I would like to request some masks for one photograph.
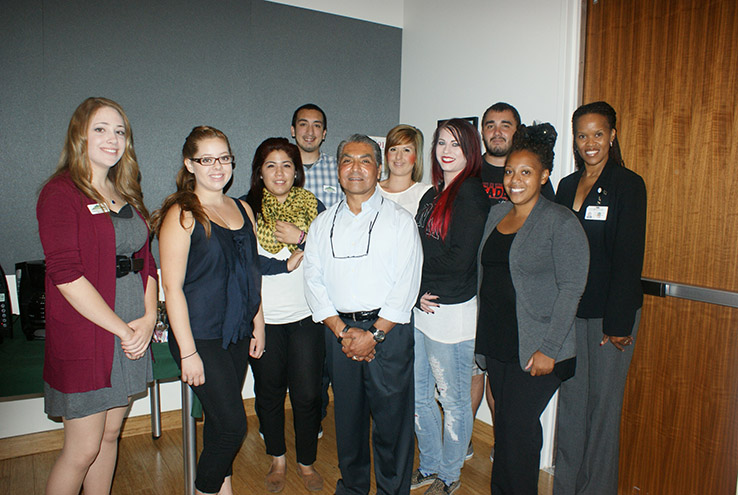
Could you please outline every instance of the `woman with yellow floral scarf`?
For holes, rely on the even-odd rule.
[[[318,434],[321,417],[321,382],[325,350],[323,326],[313,323],[303,292],[302,251],[312,221],[325,208],[313,194],[303,188],[305,176],[298,147],[284,138],[269,138],[260,144],[255,153],[252,165],[251,189],[245,198],[257,216],[258,247],[264,276],[262,282],[262,297],[266,327],[266,352],[260,359],[251,361],[255,384],[255,405],[268,455],[272,455],[272,462],[265,480],[267,490],[274,493],[284,489],[286,474],[284,423],[284,401],[288,387],[293,411],[298,474],[308,490],[317,491],[323,488],[322,476],[312,467],[316,457]]]

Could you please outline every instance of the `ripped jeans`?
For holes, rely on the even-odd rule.
[[[454,344],[440,343],[429,338],[419,330],[415,329],[415,362],[414,366],[415,386],[415,432],[417,437],[420,463],[419,468],[424,474],[436,473],[447,485],[459,479],[473,428],[473,417],[471,407],[471,382],[474,348],[474,339]],[[443,419],[436,401],[435,391],[437,387],[439,394],[438,399],[443,409]]]

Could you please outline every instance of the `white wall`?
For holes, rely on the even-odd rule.
[[[459,0],[452,2],[437,0],[405,0],[400,120],[421,128],[429,145],[437,120],[454,117],[481,116],[485,109],[497,101],[509,102],[519,110],[523,123],[529,124],[534,120],[551,122],[560,134],[557,142],[553,184],[572,171],[570,117],[577,105],[580,52],[579,40],[582,5],[579,0]]]
[[[574,170],[571,143],[570,118],[578,103],[580,55],[580,37],[584,4],[579,0],[459,0],[452,2],[437,0],[405,0],[402,68],[400,121],[420,127],[426,138],[426,158],[437,120],[456,117],[481,116],[485,109],[497,101],[509,102],[519,110],[523,123],[529,124],[534,120],[551,122],[559,133],[552,181],[555,186],[560,179]],[[551,467],[556,396],[542,416],[544,428],[544,445],[541,456],[541,467]],[[484,402],[476,418],[491,422],[489,410]],[[426,167],[425,180],[430,178]]]
[[[44,412],[44,403],[43,396],[18,400],[6,400],[0,401],[0,415],[3,419],[0,423],[0,438],[3,438],[58,429],[63,427],[62,423],[50,420]],[[160,385],[161,412],[181,409],[181,388],[179,380],[163,383]],[[134,401],[129,417],[145,415],[150,413],[150,403],[148,395]],[[250,367],[242,393],[243,398],[253,398],[253,379]]]

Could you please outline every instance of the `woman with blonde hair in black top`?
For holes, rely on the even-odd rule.
[[[198,463],[195,485],[197,494],[232,495],[232,464],[246,433],[247,423],[241,393],[249,359],[259,359],[264,351],[264,320],[260,302],[261,274],[256,250],[255,221],[250,207],[244,202],[224,195],[231,182],[235,160],[225,133],[208,126],[193,128],[182,149],[183,164],[177,176],[177,191],[166,199],[154,222],[160,240],[159,245],[162,264],[162,280],[170,326],[169,347],[181,370],[181,379],[190,385],[202,404],[205,415],[202,450]]]

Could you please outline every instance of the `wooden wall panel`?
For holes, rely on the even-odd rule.
[[[694,0],[654,0],[647,2],[632,0],[602,0],[589,7],[583,102],[606,99],[618,112],[620,138],[626,164],[644,177],[649,190],[649,218],[644,276],[655,276],[690,284],[738,291],[738,141],[736,137],[738,79],[738,9],[735,1],[705,2]]]
[[[738,68],[738,3],[734,0],[712,1],[682,0],[601,0],[588,6],[583,102],[605,99],[618,111],[619,137],[627,166],[642,175],[648,188],[648,221],[644,277],[738,292]],[[633,363],[628,380],[621,433],[620,494],[736,494],[738,460],[738,310],[701,303],[647,296]]]
[[[620,494],[682,495],[735,494],[738,471],[738,411],[735,398],[738,387],[735,358],[738,354],[738,339],[732,337],[738,317],[738,310],[719,307],[708,304],[646,296],[635,356],[631,367],[623,410],[621,429]],[[711,338],[699,338],[699,332],[712,332]]]

